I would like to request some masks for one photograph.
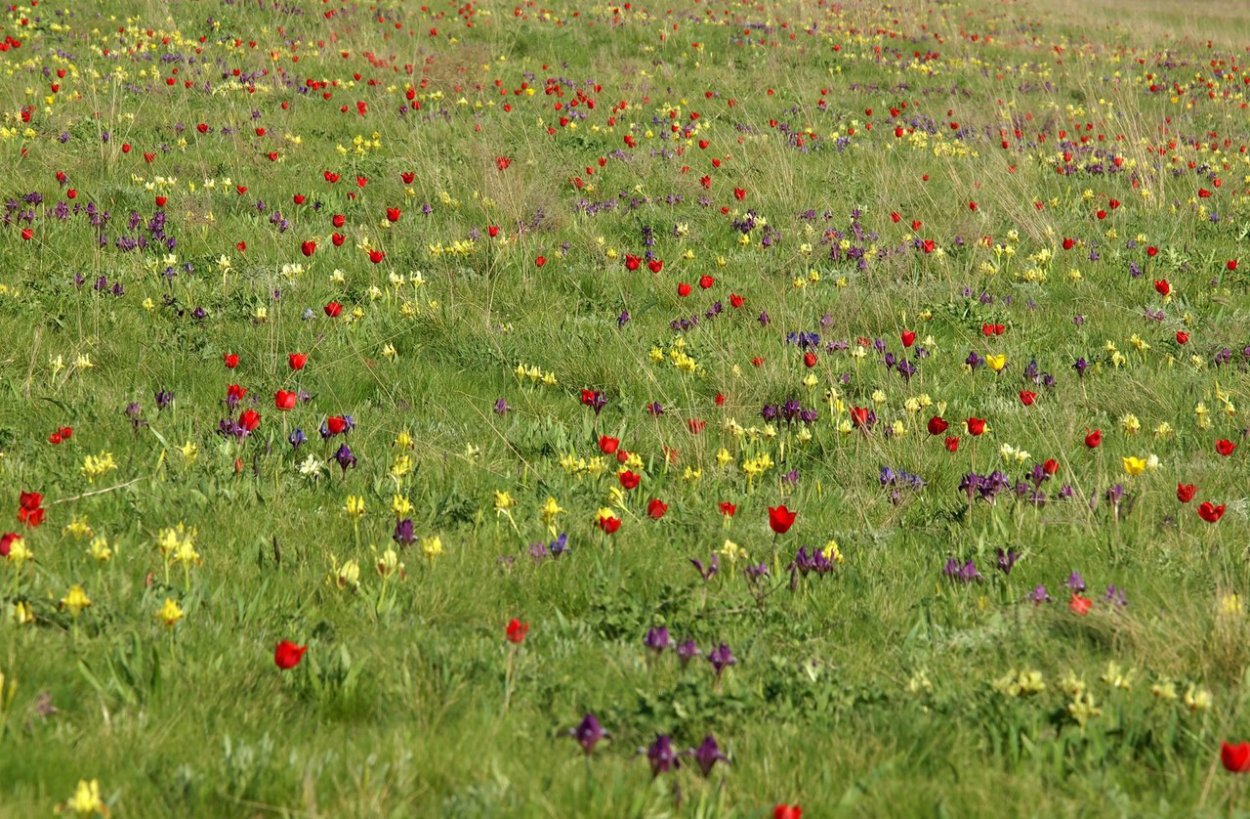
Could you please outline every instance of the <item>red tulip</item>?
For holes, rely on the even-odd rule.
[[[302,243],[301,248],[302,253],[307,257],[311,257],[314,253],[316,248],[316,242],[312,240],[307,240]]]
[[[1074,592],[1071,597],[1069,603],[1069,609],[1076,614],[1083,616],[1087,614],[1093,605],[1093,601],[1089,598],[1085,597],[1078,593]]]
[[[690,284],[682,282],[677,285],[677,292],[680,297],[684,298],[690,295],[692,288]]]
[[[1019,397],[1022,404],[1026,406],[1032,406],[1034,403],[1037,396],[1036,392],[1025,390],[1019,391]]]
[[[1215,505],[1208,501],[1204,501],[1200,506],[1198,512],[1199,516],[1205,521],[1209,523],[1215,523],[1219,521],[1225,512],[1226,506],[1223,504]]]
[[[283,411],[288,411],[294,409],[297,403],[298,395],[296,392],[281,390],[277,390],[275,394],[274,402],[277,409]]]
[[[342,416],[331,416],[327,418],[326,426],[331,435],[337,435],[343,433],[347,427],[346,419]]]
[[[394,223],[399,221],[401,214],[400,208],[387,208],[386,213],[386,217],[389,222]]]
[[[1187,503],[1191,501],[1196,492],[1196,485],[1192,484],[1183,484],[1178,482],[1176,493],[1177,498],[1180,503]]]
[[[535,265],[540,268],[544,266],[547,260],[544,255],[538,255],[535,260]]]
[[[529,624],[526,622],[521,622],[516,618],[512,618],[506,628],[506,637],[508,641],[514,644],[521,644],[525,639],[529,629]]]
[[[293,194],[293,200],[294,204],[298,205],[302,205],[306,200],[305,195],[301,194]]]
[[[326,304],[323,309],[326,315],[331,318],[336,318],[340,316],[342,312],[342,305],[334,300]]]
[[[625,470],[618,474],[618,479],[623,489],[629,491],[638,487],[642,476],[629,470]]]
[[[1177,331],[1175,335],[1176,340],[1178,344],[1183,345],[1188,342],[1190,337],[1188,333],[1184,331]]]
[[[345,216],[341,214],[336,214],[332,216],[332,225],[336,228],[341,228],[345,223]]]
[[[815,352],[807,351],[804,355],[804,359],[803,359],[805,367],[812,368],[816,366],[818,360]]]
[[[726,517],[733,517],[736,513],[736,505],[727,501],[723,501],[719,503],[719,509],[722,515]]]
[[[959,438],[957,437],[949,436],[945,438],[945,447],[949,452],[953,453],[958,450],[959,442]]]
[[[305,367],[308,358],[308,354],[298,353],[290,353],[288,357],[289,368],[296,371],[301,370]]]
[[[43,498],[41,493],[21,491],[19,495],[19,505],[22,510],[29,511],[33,511],[41,507]]]
[[[985,430],[986,423],[985,419],[974,417],[969,417],[965,422],[968,433],[973,436],[979,436],[983,434]]]
[[[1220,755],[1222,764],[1227,771],[1235,773],[1243,773],[1250,772],[1250,742],[1244,741],[1235,745],[1222,740]]]
[[[1226,262],[1226,269],[1229,271],[1236,271],[1238,266],[1238,259],[1231,259]]]
[[[909,348],[913,345],[916,339],[916,332],[908,330],[901,332],[901,340],[904,347]]]
[[[307,649],[307,645],[301,646],[284,639],[275,646],[274,661],[278,668],[282,670],[289,670],[298,665]]]
[[[731,293],[729,297],[731,307],[736,308],[734,309],[740,308],[744,305],[745,301],[744,297],[735,293]]]
[[[1156,280],[1154,283],[1155,290],[1162,296],[1166,297],[1170,294],[1171,290],[1169,282],[1165,279],[1161,280]]]
[[[1101,444],[1102,438],[1101,430],[1094,430],[1085,436],[1084,442],[1087,447],[1091,449],[1096,448]]]
[[[1043,464],[1043,471],[1048,475],[1053,476],[1059,471],[1059,465],[1057,461],[1053,459],[1047,459]]]
[[[949,423],[939,416],[933,416],[928,420],[927,429],[929,434],[935,436],[943,434],[949,427]]]
[[[668,509],[668,505],[658,498],[652,498],[649,502],[647,508],[647,515],[654,520],[658,520],[664,517]]]
[[[610,455],[615,453],[619,446],[619,439],[605,435],[599,437],[598,445],[602,453]]]
[[[798,805],[779,804],[774,807],[773,814],[773,819],[801,819],[802,813],[802,808]]]
[[[239,426],[249,432],[254,431],[259,425],[261,417],[254,409],[248,408],[242,412],[238,420]]]
[[[385,253],[379,249],[370,250],[368,255],[371,263],[376,264],[380,263],[385,257]]]
[[[596,518],[596,525],[606,534],[610,535],[619,530],[621,524],[621,520],[613,515],[607,514]]]
[[[769,525],[773,532],[779,535],[784,534],[791,528],[797,516],[797,512],[791,511],[784,505],[777,506],[768,508],[769,518]]]
[[[1236,444],[1229,440],[1225,439],[1221,439],[1216,442],[1215,447],[1216,452],[1222,456],[1227,457],[1231,455],[1236,450]]]
[[[714,285],[715,279],[711,275],[705,274],[699,278],[699,284],[700,288],[705,290],[710,288]]]
[[[344,244],[346,237],[342,234],[336,232],[333,233],[331,238],[332,244],[336,247],[340,247]]]
[[[625,256],[625,265],[627,270],[632,272],[638,270],[641,265],[641,257],[627,253]]]
[[[651,272],[657,274],[662,271],[664,263],[662,259],[654,258],[648,261],[648,267]]]

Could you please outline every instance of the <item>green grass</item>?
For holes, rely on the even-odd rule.
[[[0,816],[46,816],[94,779],[110,816],[766,817],[795,804],[808,816],[1241,816],[1245,781],[1221,766],[1221,743],[1250,737],[1245,472],[1250,329],[1245,38],[1250,16],[1229,4],[1135,7],[1132,26],[1118,3],[926,3],[613,5],[264,3],[42,2],[5,11],[0,32],[22,42],[0,53],[0,203],[0,471],[14,516],[23,491],[41,493],[44,515],[0,561]],[[662,734],[683,752],[712,734],[730,760],[703,778],[693,757],[654,777],[645,750]],[[842,558],[827,575],[790,576],[794,552],[835,543]],[[1008,481],[994,502],[968,500],[960,481],[999,469]],[[687,664],[643,645],[657,627],[702,652]],[[569,734],[588,713],[611,734],[587,756]],[[761,413],[791,398],[818,415],[810,425]],[[178,524],[195,533],[181,561],[157,545]],[[309,647],[295,669],[274,667],[279,640]],[[1050,460],[1042,506],[1029,502],[1029,470]],[[219,431],[250,407],[261,419],[246,438]],[[650,235],[661,270],[625,268]],[[980,578],[964,584],[944,575],[948,560],[973,561]],[[922,477],[923,487],[881,486],[882,467]],[[571,551],[539,560],[530,550],[563,532]],[[769,531],[769,506],[798,511],[788,533]],[[737,661],[718,675],[705,656],[723,642]],[[317,428],[345,414],[355,428],[324,441]],[[1087,614],[1072,610],[1072,573],[1086,582]],[[716,554],[720,572],[705,582],[690,563]],[[884,351],[917,367],[909,380],[882,362]],[[819,333],[811,363],[789,335]],[[520,646],[504,637],[512,617],[531,626]],[[303,394],[292,412],[274,407],[277,390]],[[86,207],[110,213],[101,244]],[[413,543],[394,541],[397,519],[411,519]],[[995,568],[999,549],[1020,556],[1008,575]],[[1217,524],[1199,517],[1203,501],[1226,508]],[[86,459],[111,457],[114,468],[92,477]],[[168,599],[183,615],[170,627],[157,616]],[[596,522],[606,508],[622,523],[610,536]],[[600,450],[601,435],[620,439],[621,460]],[[855,428],[856,407],[876,412],[872,429]],[[642,475],[638,489],[620,490],[623,469]],[[601,412],[583,404],[583,389],[603,393]],[[345,442],[357,463],[343,470],[334,457]],[[1178,482],[1199,487],[1188,505],[1177,501]],[[1002,372],[967,362],[1003,355]],[[73,585],[91,601],[75,614]],[[248,392],[228,408],[229,384]]]

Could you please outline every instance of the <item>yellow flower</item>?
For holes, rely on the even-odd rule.
[[[1130,670],[1126,673],[1121,671],[1118,665],[1115,661],[1109,661],[1107,668],[1101,678],[1102,681],[1113,688],[1119,688],[1127,690],[1131,688],[1134,671]]]
[[[86,455],[81,470],[82,474],[92,483],[98,478],[118,467],[111,452],[103,451],[95,455]]]
[[[77,617],[84,608],[90,607],[92,603],[82,586],[78,584],[73,584],[60,602],[61,607],[69,611],[73,617]]]
[[[431,560],[444,553],[444,548],[440,536],[434,536],[422,539],[422,545],[423,551],[426,557]]]
[[[1161,700],[1174,701],[1178,698],[1174,682],[1164,679],[1152,685],[1151,690],[1152,695]]]
[[[412,458],[408,454],[398,456],[390,468],[389,473],[390,477],[398,481],[409,475],[413,471],[414,465]]]
[[[63,528],[63,534],[69,535],[81,539],[85,539],[93,536],[93,531],[85,517],[79,517],[75,516],[68,525]]]
[[[558,516],[566,511],[558,504],[555,498],[549,496],[545,502],[540,512],[541,519],[548,528],[554,534],[556,531],[556,524]]]
[[[516,505],[517,501],[512,497],[508,491],[496,490],[494,504],[497,514],[507,515]]]
[[[405,568],[403,563],[399,561],[397,553],[392,548],[388,548],[381,556],[377,556],[376,549],[374,551],[375,557],[377,557],[375,566],[378,573],[381,577],[386,578],[397,573],[401,578],[405,576]]]
[[[745,549],[728,539],[726,539],[719,553],[727,559],[730,563],[734,563],[739,559],[745,559],[749,556]]]
[[[178,449],[185,463],[191,464],[197,460],[199,452],[197,444],[188,440]]]
[[[1007,362],[1007,358],[1005,354],[987,354],[985,357],[986,363],[994,373],[999,373],[1004,369]]]
[[[412,503],[403,495],[395,494],[392,499],[391,509],[394,515],[398,518],[403,518],[408,516],[411,512],[413,508]]]
[[[33,623],[35,618],[33,612],[28,603],[22,601],[18,601],[14,604],[11,616],[15,624],[20,625],[25,625]]]
[[[24,538],[17,536],[11,539],[9,548],[8,561],[18,566],[29,560],[33,559],[33,554],[27,546]]]
[[[88,552],[95,560],[102,563],[107,562],[115,555],[115,550],[110,548],[107,539],[103,536],[99,536],[94,538],[89,547]]]
[[[166,627],[171,629],[183,618],[184,613],[178,604],[171,598],[167,597],[162,607],[157,614],[157,618],[163,622]]]
[[[1137,417],[1132,413],[1128,413],[1120,419],[1120,424],[1125,433],[1131,435],[1138,433],[1141,428],[1141,424]]]
[[[73,813],[80,817],[89,817],[97,815],[108,816],[108,810],[101,797],[98,779],[89,780],[80,780],[73,796],[62,806],[58,806],[58,813],[62,810]]]
[[[351,495],[347,496],[344,509],[348,516],[357,521],[365,515],[365,502],[363,496],[356,496]]]
[[[1087,692],[1076,696],[1068,706],[1068,713],[1083,729],[1088,720],[1101,715],[1103,711],[1096,707],[1092,695]]]
[[[329,580],[340,589],[350,589],[354,590],[359,586],[360,568],[358,562],[354,559],[347,561],[340,566],[336,557],[331,555],[332,569]]]
[[[1242,597],[1238,594],[1230,593],[1222,596],[1220,602],[1220,609],[1222,614],[1232,616],[1238,615],[1242,613],[1244,609]]]
[[[1135,456],[1127,456],[1122,458],[1122,463],[1124,472],[1130,476],[1136,476],[1140,475],[1145,471],[1147,464],[1146,460]]]
[[[1193,712],[1208,710],[1211,707],[1213,699],[1211,693],[1205,689],[1197,687],[1193,684],[1189,684],[1183,699],[1184,703],[1189,710]]]
[[[840,564],[844,562],[844,557],[840,550],[839,546],[836,541],[831,539],[823,546],[822,554],[825,559]]]

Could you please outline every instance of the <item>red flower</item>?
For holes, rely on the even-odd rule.
[[[730,517],[734,516],[736,513],[736,505],[730,502],[724,501],[719,503],[719,509],[723,516]]]
[[[949,452],[953,453],[958,450],[959,438],[952,436],[945,437],[945,447]]]
[[[17,514],[18,521],[32,528],[38,527],[44,520],[45,511],[42,507],[33,509],[20,508]]]
[[[984,433],[986,424],[985,419],[974,417],[969,417],[966,421],[966,425],[968,433],[974,436],[979,436]]]
[[[1156,280],[1154,283],[1154,288],[1160,295],[1165,297],[1170,294],[1171,290],[1169,282],[1165,279],[1161,280]]]
[[[495,238],[498,236],[500,229],[498,225],[490,225],[487,229],[488,236],[491,238]]]
[[[949,426],[948,422],[943,419],[939,416],[934,416],[929,419],[927,426],[929,434],[935,436],[943,434],[947,430]]]
[[[10,532],[0,536],[0,557],[7,558],[10,554],[12,543],[17,540],[21,540],[21,536],[15,533]]]
[[[596,518],[596,525],[606,534],[610,535],[619,530],[621,523],[620,519],[611,514],[606,514]]]
[[[1091,449],[1096,448],[1101,444],[1102,438],[1101,430],[1094,430],[1085,436],[1084,442],[1087,447]]]
[[[386,208],[386,217],[389,222],[394,223],[400,220],[401,210],[398,208]]]
[[[306,240],[301,245],[301,252],[307,257],[311,257],[314,253],[316,249],[316,242],[312,240]]]
[[[254,409],[248,408],[242,412],[238,420],[238,424],[248,432],[254,431],[259,425],[261,417]]]
[[[625,266],[628,271],[632,272],[638,270],[641,265],[641,257],[636,255],[627,253],[625,256]]]
[[[641,480],[641,475],[628,470],[624,470],[618,474],[618,480],[623,489],[628,491],[637,488]]]
[[[1043,469],[1046,474],[1052,476],[1056,474],[1059,469],[1059,465],[1057,461],[1053,459],[1047,459],[1043,464]]]
[[[699,278],[699,284],[700,288],[705,290],[710,288],[714,285],[715,279],[711,275],[705,274]]]
[[[1235,745],[1222,740],[1220,754],[1222,764],[1227,771],[1235,773],[1243,773],[1250,772],[1250,742],[1244,741]]]
[[[227,388],[227,397],[236,401],[239,401],[246,396],[248,389],[236,384],[230,384]]]
[[[649,502],[647,508],[647,515],[654,520],[658,520],[665,516],[668,509],[668,505],[658,498],[652,498]]]
[[[288,640],[284,640],[275,645],[274,662],[280,670],[289,670],[298,665],[307,649],[307,645],[301,646]]]
[[[535,266],[542,268],[546,263],[546,258],[542,255],[538,255],[535,260]]]
[[[1183,345],[1188,342],[1190,337],[1188,333],[1184,331],[1177,331],[1175,335],[1176,340],[1178,344]]]
[[[773,819],[801,819],[802,813],[802,808],[798,805],[779,804],[774,807],[773,814]]]
[[[869,415],[869,409],[862,407],[853,407],[850,411],[850,416],[852,423],[855,428],[863,428],[868,425]]]
[[[1176,493],[1177,498],[1180,503],[1188,503],[1192,500],[1196,493],[1196,485],[1192,484],[1183,484],[1178,482]]]
[[[1227,457],[1231,455],[1236,450],[1236,444],[1229,440],[1225,439],[1221,439],[1216,442],[1215,447],[1216,452],[1222,456]]]
[[[1032,406],[1037,396],[1036,392],[1025,390],[1019,391],[1019,397],[1022,404],[1026,406]]]
[[[328,431],[333,435],[337,435],[345,431],[347,426],[346,419],[342,416],[332,416],[327,418],[326,425]]]
[[[506,637],[508,641],[514,644],[521,644],[525,639],[529,629],[529,624],[516,618],[512,618],[506,628]]]
[[[371,263],[376,264],[380,263],[385,257],[385,253],[379,249],[370,250],[368,255]]]
[[[226,369],[232,369],[236,368],[239,362],[239,355],[236,353],[225,353],[223,358]]]
[[[732,292],[729,297],[731,307],[735,308],[741,308],[744,304],[745,301],[743,296]]]
[[[1199,516],[1205,521],[1209,523],[1215,523],[1219,521],[1225,512],[1226,506],[1223,504],[1215,505],[1208,501],[1204,501],[1200,506],[1198,512]]]
[[[680,282],[677,287],[677,294],[683,298],[689,296],[692,291],[691,285],[685,282]]]
[[[1238,259],[1231,259],[1226,262],[1226,269],[1229,271],[1236,271],[1238,266]]]
[[[19,504],[22,510],[29,511],[33,511],[39,509],[42,504],[43,495],[40,493],[21,491],[19,497]]]
[[[1071,597],[1068,605],[1070,610],[1074,613],[1083,616],[1087,614],[1092,606],[1093,602],[1090,598],[1085,597],[1078,593],[1074,592]]]
[[[342,312],[342,305],[334,300],[326,304],[323,309],[326,315],[331,318],[336,318],[340,316]]]
[[[345,216],[341,214],[336,214],[332,216],[332,225],[336,228],[341,228],[345,223]]]
[[[275,406],[278,410],[285,411],[294,410],[298,399],[298,394],[292,391],[278,390],[275,394],[274,400]]]
[[[605,435],[599,437],[599,447],[602,453],[609,455],[614,454],[617,450],[619,446],[619,439]]]
[[[784,534],[791,528],[797,516],[797,512],[791,511],[784,505],[777,506],[768,508],[769,518],[769,525],[773,532],[779,535]]]
[[[298,353],[290,353],[288,356],[288,362],[290,369],[295,371],[302,370],[305,366],[308,358],[308,354]]]
[[[916,337],[916,332],[909,330],[901,332],[901,340],[904,347],[909,348],[914,344]]]

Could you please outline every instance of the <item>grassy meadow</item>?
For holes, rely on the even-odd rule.
[[[465,2],[266,0],[20,0],[0,13],[0,480],[0,816],[225,817],[1221,817],[1250,814],[1250,642],[1247,459],[1250,455],[1250,7],[1235,2],[1128,0]]]

